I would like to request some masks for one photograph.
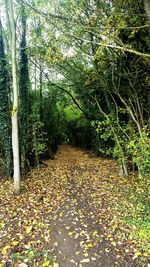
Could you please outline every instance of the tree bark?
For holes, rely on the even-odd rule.
[[[145,11],[149,20],[149,24],[150,22],[150,0],[144,0]],[[149,114],[148,124],[149,130],[150,128],[150,92],[148,92],[148,116]]]
[[[43,121],[43,88],[42,84],[43,80],[43,75],[42,68],[42,64],[40,61],[40,119],[42,123]]]
[[[16,50],[16,29],[14,16],[12,0],[5,0],[6,7],[8,11],[7,16],[8,22],[8,26],[11,38],[11,48],[12,68],[12,72],[13,92],[13,100],[12,119],[12,140],[13,156],[14,176],[13,174],[14,180],[14,191],[15,195],[20,193],[20,169],[19,150],[19,143],[18,124],[18,92],[17,73],[17,69]]]
[[[148,17],[150,23],[150,1],[148,0],[144,0],[145,10],[146,13]]]

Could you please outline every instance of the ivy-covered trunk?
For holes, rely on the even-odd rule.
[[[11,120],[10,115],[9,96],[10,98],[9,91],[9,75],[7,62],[5,53],[4,48],[3,36],[2,31],[2,25],[0,20],[0,140],[1,148],[0,146],[1,154],[1,161],[3,165],[2,167],[3,173],[4,175],[9,176],[11,175],[12,167],[12,155],[11,136]]]
[[[27,157],[29,148],[29,80],[28,63],[28,59],[26,51],[26,16],[24,7],[22,7],[21,17],[22,31],[22,36],[20,46],[20,52],[19,73],[19,80],[20,100],[20,107],[19,111],[20,123],[19,127],[20,131],[20,144],[21,164],[21,170],[22,174],[26,174],[25,173],[29,164]]]

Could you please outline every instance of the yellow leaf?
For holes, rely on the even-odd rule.
[[[149,257],[149,256],[147,253],[143,253],[144,258],[145,257]]]
[[[107,238],[111,238],[112,236],[111,232],[110,234],[107,235]]]
[[[143,254],[139,251],[138,251],[134,253],[136,254],[134,255],[138,256],[141,256]]]
[[[88,248],[92,248],[93,246],[92,242],[91,244],[90,242],[87,246]]]
[[[73,234],[73,232],[68,232],[68,236],[72,236]]]
[[[93,237],[97,236],[98,232],[96,229],[93,233]]]
[[[116,242],[112,241],[111,244],[114,246],[116,246]]]
[[[32,227],[33,226],[30,226],[26,228],[26,233],[29,234],[31,233]]]
[[[88,253],[84,253],[84,256],[87,257],[88,257]]]
[[[79,264],[79,267],[83,267],[83,265],[81,264]]]
[[[11,247],[8,245],[4,247],[3,246],[2,253],[2,254],[6,254],[7,250]]]
[[[44,239],[46,242],[49,242],[49,236],[45,236]]]
[[[134,259],[135,259],[139,257],[140,256],[142,256],[142,253],[140,251],[136,251],[133,257],[131,258]]]
[[[12,242],[13,246],[15,246],[19,244],[19,242],[15,240]]]
[[[49,261],[45,261],[42,265],[42,267],[51,267],[50,262]]]

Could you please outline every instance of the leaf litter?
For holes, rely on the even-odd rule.
[[[138,217],[140,222],[142,213],[139,206],[137,210],[136,202],[137,194],[145,196],[148,183],[145,187],[137,182],[134,177],[126,178],[118,177],[118,169],[116,161],[109,159],[97,158],[79,149],[63,145],[60,148],[55,160],[47,160],[40,170],[34,169],[22,180],[22,193],[18,196],[13,196],[12,182],[7,180],[0,180],[0,266],[22,266],[26,267],[31,266],[38,266],[67,267],[78,266],[97,267],[101,266],[105,267],[118,266],[148,266],[149,248],[148,242],[149,232],[141,239],[137,230],[139,226],[136,219]]]

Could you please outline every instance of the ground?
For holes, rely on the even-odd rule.
[[[12,181],[0,180],[0,266],[18,266],[23,267],[32,266],[71,267],[75,266],[82,267],[103,267],[150,266],[148,262],[149,250],[148,240],[150,236],[147,219],[148,217],[146,208],[143,213],[143,206],[147,207],[147,202],[143,202],[148,190],[132,177],[128,178],[119,177],[117,164],[116,160],[99,158],[79,149],[64,145],[60,147],[54,160],[47,160],[41,165],[39,170],[33,169],[22,181],[22,190],[21,195],[17,196],[13,195]]]

